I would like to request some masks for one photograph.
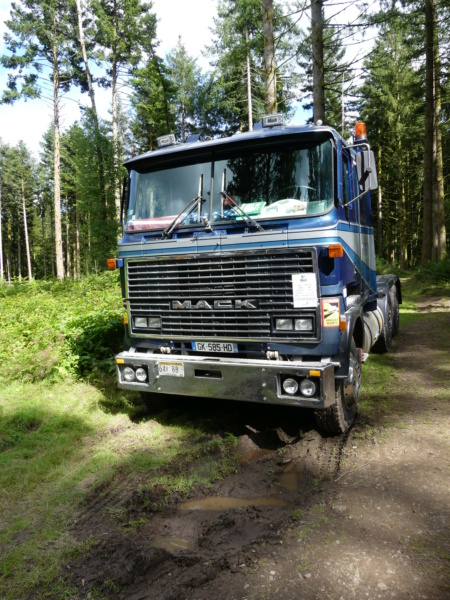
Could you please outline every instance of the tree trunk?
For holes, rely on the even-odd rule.
[[[48,277],[47,276],[46,254],[46,250],[45,246],[46,246],[45,225],[45,211],[43,207],[42,208],[41,220],[42,226],[42,240],[43,256],[44,278]]]
[[[2,229],[2,199],[1,195],[2,191],[2,187],[1,172],[0,175],[0,281],[3,281],[4,277],[3,251]]]
[[[265,102],[267,114],[272,114],[277,112],[276,79],[275,56],[274,30],[273,25],[273,0],[262,0],[263,12],[263,26],[264,48],[265,80],[266,100]]]
[[[378,258],[383,256],[383,224],[382,219],[383,215],[382,206],[382,187],[383,186],[379,185],[378,190],[378,217],[377,221],[378,225],[377,238]],[[380,182],[382,179],[382,158],[381,143],[378,147],[378,155],[377,159],[378,169],[378,175]]]
[[[18,271],[17,270],[18,277],[18,279],[21,283],[22,279],[22,261],[21,246],[21,242],[20,221],[19,214],[17,214],[17,250],[18,248],[17,257],[17,265]]]
[[[88,86],[88,90],[91,103],[95,133],[95,144],[98,163],[99,179],[100,189],[102,201],[102,208],[104,208],[104,218],[107,219],[107,210],[106,212],[107,202],[105,181],[104,168],[104,163],[98,115],[96,107],[95,96],[86,48],[83,26],[82,19],[82,13],[81,0],[76,0],[78,23],[79,37],[83,60],[85,68]]]
[[[433,33],[434,37],[433,48],[434,80],[434,124],[435,156],[433,190],[433,260],[438,261],[443,260],[446,255],[446,236],[445,213],[444,200],[445,202],[444,187],[442,145],[441,112],[440,67],[440,60],[437,17],[436,0],[432,0],[433,18]]]
[[[425,129],[424,152],[424,180],[423,203],[423,227],[422,250],[422,266],[432,259],[432,211],[433,189],[433,172],[434,108],[433,43],[434,38],[433,15],[433,6],[434,0],[425,0],[425,38],[426,60],[425,95]]]
[[[7,231],[7,277],[8,283],[11,283],[12,271],[12,266],[11,239],[12,235],[11,226],[11,219],[8,220]]]
[[[21,186],[22,196],[22,202],[23,218],[24,228],[25,240],[27,259],[27,264],[29,282],[33,280],[31,261],[30,245],[29,240],[27,220],[26,206],[25,195],[24,181],[22,176]]]
[[[71,277],[71,255],[70,236],[69,217],[68,202],[66,197],[66,269],[67,277]]]
[[[248,48],[249,38],[248,31],[246,28],[246,41],[247,49],[246,56],[247,78],[247,89],[248,111],[248,123],[249,131],[253,131],[252,98],[251,70],[250,59],[250,54]]]
[[[76,197],[75,204],[75,257],[74,261],[76,265],[76,275],[78,279],[81,274],[81,260],[80,241],[79,218],[78,201]]]
[[[61,281],[64,277],[64,268],[61,223],[60,163],[60,140],[59,117],[59,81],[58,58],[58,49],[55,43],[52,49],[53,55],[53,101],[54,123],[54,210],[55,234],[56,277]]]
[[[113,138],[114,160],[114,193],[116,210],[116,214],[119,219],[120,216],[121,198],[119,176],[119,139],[118,116],[118,96],[117,87],[118,69],[116,53],[118,24],[117,21],[117,2],[114,0],[114,21],[115,35],[116,39],[114,44],[112,66],[112,126]]]
[[[325,108],[324,85],[324,63],[323,34],[323,0],[312,0],[311,5],[312,50],[313,92],[313,120],[315,124],[319,120],[325,123]]]

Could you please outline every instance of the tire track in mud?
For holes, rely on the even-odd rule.
[[[239,436],[238,451],[243,460],[237,462],[236,473],[213,485],[210,489],[200,488],[189,498],[190,504],[183,504],[178,496],[172,496],[163,508],[161,501],[163,490],[149,488],[139,491],[130,488],[131,479],[122,482],[119,489],[104,486],[89,493],[83,510],[75,523],[73,535],[78,540],[91,539],[89,553],[68,564],[69,580],[79,589],[79,598],[85,598],[94,588],[106,598],[134,600],[152,598],[164,600],[198,598],[202,587],[217,579],[218,598],[229,598],[225,582],[230,573],[239,574],[270,555],[290,520],[293,509],[301,509],[317,491],[317,485],[337,475],[349,435],[324,438],[314,430],[302,432],[295,438],[282,428],[274,428],[267,423],[258,423],[257,428],[236,423],[236,427],[249,433]],[[128,524],[142,521],[142,525],[126,529]]]

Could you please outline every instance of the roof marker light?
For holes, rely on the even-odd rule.
[[[158,149],[159,149],[177,144],[176,143],[176,139],[174,134],[170,134],[162,136],[161,136],[156,139]]]
[[[281,113],[276,113],[278,114],[273,114],[264,116],[262,119],[262,124],[263,128],[270,127],[279,126],[284,125],[284,115]]]

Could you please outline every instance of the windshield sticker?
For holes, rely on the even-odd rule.
[[[300,273],[292,275],[293,300],[294,308],[315,308],[317,305],[317,282],[315,273]]]
[[[328,299],[322,301],[322,320],[324,328],[339,327],[339,299]]]

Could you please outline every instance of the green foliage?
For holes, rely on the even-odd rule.
[[[218,7],[218,17],[214,20],[215,26],[213,44],[207,48],[208,55],[212,58],[214,85],[216,116],[222,123],[222,128],[226,131],[247,130],[249,121],[248,90],[248,64],[250,69],[250,78],[253,122],[258,122],[265,113],[264,49],[262,8],[260,0],[220,0]],[[284,65],[277,70],[277,91],[278,111],[289,113],[289,77],[292,73],[293,65],[287,58],[295,53],[294,47],[297,43],[296,37],[298,30],[291,18],[283,15],[280,6],[274,4],[274,30],[276,41],[276,49],[275,64]]]
[[[420,279],[424,279],[428,283],[438,285],[445,284],[450,285],[450,258],[448,258],[443,261],[439,262],[429,262],[426,266],[421,269]]]
[[[123,330],[121,323],[121,295],[116,273],[105,273],[99,277],[89,276],[78,281],[52,282],[36,282],[29,284],[4,285],[0,287],[2,326],[0,333],[0,361],[3,365],[0,375],[0,381],[56,381],[69,376],[85,376],[94,370],[106,374],[113,370],[113,356],[122,348]]]

